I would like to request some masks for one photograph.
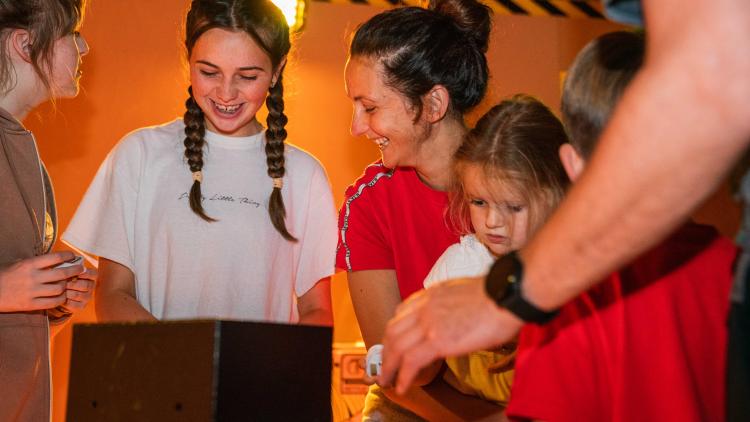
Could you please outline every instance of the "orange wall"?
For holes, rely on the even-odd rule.
[[[61,227],[65,227],[105,155],[124,134],[138,127],[164,122],[182,114],[187,82],[181,59],[181,25],[188,0],[135,1],[125,0],[93,0],[82,31],[91,46],[91,52],[84,60],[83,91],[77,99],[58,101],[56,110],[45,105],[25,121],[39,139],[42,154],[55,183]],[[346,186],[356,178],[367,164],[378,158],[378,151],[370,142],[352,137],[348,131],[351,107],[344,91],[343,73],[348,35],[358,24],[383,9],[358,5],[339,5],[311,2],[306,28],[297,41],[293,60],[287,68],[285,80],[289,141],[311,152],[320,159],[328,171],[337,203],[341,202]],[[617,27],[604,21],[498,16],[490,46],[491,88],[487,99],[469,118],[471,123],[494,102],[513,93],[524,92],[537,96],[556,110],[559,99],[559,73],[569,65],[577,51],[592,37]],[[61,421],[64,417],[70,347],[70,330],[70,325],[54,340],[55,420]],[[334,280],[336,341],[355,341],[359,335],[344,279],[340,273]],[[725,194],[713,209],[725,213],[721,221],[726,231],[734,230],[738,209],[729,203]],[[93,312],[90,308],[75,321],[94,321]],[[708,218],[716,212],[709,209]]]

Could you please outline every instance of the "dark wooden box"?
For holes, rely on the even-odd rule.
[[[331,421],[330,397],[332,328],[251,322],[206,320],[147,323],[84,324],[74,326],[67,411],[67,420],[72,422],[139,421],[291,421]]]

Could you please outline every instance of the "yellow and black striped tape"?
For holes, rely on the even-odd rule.
[[[601,1],[597,0],[482,0],[497,14],[506,15],[551,16],[575,18],[594,18],[601,19],[605,18],[602,11]],[[341,4],[362,4],[388,8],[402,5],[415,6],[425,5],[426,1],[422,0],[314,0],[325,2]]]

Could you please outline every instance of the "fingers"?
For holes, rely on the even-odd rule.
[[[62,305],[62,307],[71,313],[75,313],[85,308],[89,301],[83,301],[68,299]]]
[[[54,268],[58,265],[75,258],[75,254],[69,251],[62,251],[60,252],[55,252],[27,259],[23,261],[23,265],[29,270],[29,276],[38,283],[46,283],[64,280],[77,276],[83,273],[86,270],[82,264],[68,266],[59,268]]]
[[[76,276],[84,271],[83,265],[78,265],[59,268],[53,268],[63,262],[73,259],[75,255],[68,251],[62,251],[25,259],[17,262],[0,272],[5,292],[0,297],[0,308],[4,312],[26,311],[53,308],[60,305],[66,301],[66,280]],[[85,284],[79,287],[86,290]]]
[[[90,280],[95,282],[98,278],[98,270],[95,268],[85,268],[85,271],[77,276],[78,279],[83,279]]]
[[[384,342],[384,370],[386,363],[390,364],[389,382],[396,385],[396,392],[403,395],[414,381],[420,370],[430,364],[436,357],[436,349],[430,341],[429,334],[426,330],[426,326],[420,323],[420,318],[426,310],[429,295],[421,294],[410,298],[399,307],[397,314],[388,325],[386,332],[386,338],[389,342]]]
[[[383,365],[381,369],[381,375],[378,379],[378,384],[382,386],[389,386],[393,385],[402,362],[404,356],[411,352],[409,350],[424,339],[424,334],[418,324],[418,308],[415,304],[420,304],[420,295],[416,295],[409,298],[398,307],[396,314],[387,325],[383,341]]]
[[[57,281],[37,284],[33,290],[34,299],[62,297],[64,300],[66,289],[66,282],[63,280]]]
[[[428,339],[427,334],[419,323],[417,313],[412,311],[402,314],[398,314],[389,324],[386,330],[384,341],[382,374],[378,379],[378,384],[382,386],[390,386],[395,384],[397,394],[404,394],[413,383],[420,370],[432,363],[437,357],[437,349]]]
[[[403,332],[411,324],[403,318],[397,321],[392,320],[387,326],[383,341],[383,361],[381,369],[381,373],[377,380],[379,385],[387,387],[393,385],[396,377],[397,372],[401,362],[403,352],[403,348],[398,345],[399,337],[398,333]],[[403,328],[396,325],[404,325]]]
[[[400,379],[404,369],[404,362],[419,345],[425,342],[425,337],[423,332],[419,326],[415,324],[411,324],[411,320],[405,324],[390,332],[395,333],[388,337],[394,341],[384,345],[384,351],[383,364],[387,362],[394,365],[398,364],[392,373],[394,375],[388,379],[389,383],[385,386],[391,386],[395,384],[396,373]],[[410,374],[412,379],[416,374]],[[387,350],[389,355],[384,355]]]
[[[71,291],[83,292],[83,293],[92,291],[95,283],[92,280],[80,278],[80,277],[72,279],[66,282],[66,290]]]
[[[401,366],[398,372],[396,387],[397,394],[403,394],[407,391],[414,381],[420,370],[432,363],[437,358],[436,349],[428,342],[422,342],[409,350],[403,357]]]
[[[62,305],[66,302],[66,295],[64,291],[63,293],[57,296],[45,297],[39,297],[32,300],[32,309],[28,310],[33,310],[50,309]]]
[[[79,278],[75,278],[66,282],[66,290],[65,295],[67,300],[64,302],[63,307],[72,313],[79,311],[85,308],[92,298],[95,282],[91,280]]]
[[[40,281],[47,282],[53,281],[66,280],[78,276],[86,270],[82,264],[72,266],[59,268],[53,268],[48,270],[44,270],[41,277]]]
[[[30,263],[37,269],[52,267],[58,265],[75,257],[74,253],[70,251],[60,251],[34,257],[27,260]]]
[[[364,369],[364,373],[362,379],[365,384],[369,386],[377,382],[377,378],[370,377],[366,369],[366,360],[365,358],[361,358],[359,364],[360,368]]]

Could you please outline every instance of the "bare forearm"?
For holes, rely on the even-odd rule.
[[[369,348],[376,344],[381,343],[387,322],[394,314],[396,308],[401,301],[395,270],[369,270],[363,271],[351,272],[347,275],[352,302],[355,313],[365,344]]]
[[[330,287],[330,276],[318,281],[313,288],[298,298],[299,323],[307,325],[333,326],[333,318]]]
[[[750,91],[747,76],[750,72],[749,63],[736,63],[734,47],[723,37],[724,49],[717,42],[703,47],[710,35],[703,31],[698,34],[679,34],[676,40],[672,34],[651,34],[653,53],[619,105],[588,168],[556,213],[522,253],[526,266],[524,293],[533,302],[544,308],[556,308],[631,260],[664,237],[686,218],[716,187],[750,140],[750,114],[745,104]],[[750,31],[744,30],[745,44],[750,38]],[[693,20],[701,13],[691,10]],[[659,14],[656,19],[670,20]],[[736,89],[746,94],[738,97]],[[729,82],[730,89],[722,88]]]
[[[488,420],[494,420],[499,419],[505,408],[477,397],[466,395],[459,392],[446,383],[441,379],[437,379],[432,383],[424,387],[424,391],[434,399],[442,403],[448,410],[457,415],[460,419],[465,421]]]
[[[304,314],[300,315],[299,324],[307,325],[328,326],[333,326],[333,315],[329,309],[318,309],[307,312]]]
[[[366,345],[369,347],[382,342],[383,334],[388,321],[393,315],[400,301],[400,296],[395,271],[391,270],[373,270],[348,273],[349,286],[355,310]],[[397,394],[393,389],[383,389],[385,395],[394,402],[428,420],[447,421],[472,419],[465,416],[474,412],[484,412],[501,411],[499,407],[480,399],[462,394],[448,385],[434,374],[440,369],[441,363],[437,363],[434,367],[428,368],[423,375],[435,380],[427,386],[412,388],[402,395]]]
[[[405,394],[399,395],[392,389],[384,389],[385,395],[394,402],[427,420],[442,421],[454,421],[477,420],[495,414],[500,414],[504,408],[478,398],[462,394],[448,385],[441,379],[436,379],[427,386],[410,388]]]
[[[98,321],[103,322],[126,321],[157,321],[157,319],[142,306],[135,298],[128,294],[123,292],[109,292],[96,295],[96,313]]]
[[[424,386],[432,383],[441,372],[443,365],[444,361],[438,360],[427,366],[421,370],[417,375],[414,381],[414,385],[419,386]]]

